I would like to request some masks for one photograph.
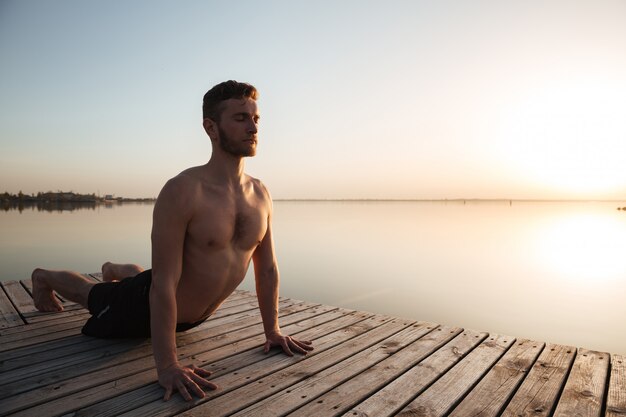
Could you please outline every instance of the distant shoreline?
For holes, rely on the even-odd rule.
[[[38,204],[75,203],[99,204],[103,203],[128,202],[154,202],[157,198],[140,198],[114,197],[114,195],[96,196],[96,194],[83,194],[71,192],[65,192],[61,191],[55,192],[39,192],[36,194],[25,194],[20,191],[18,194],[11,194],[7,192],[0,194],[0,203],[7,204]]]

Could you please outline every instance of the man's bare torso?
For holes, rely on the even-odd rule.
[[[186,183],[185,190],[193,195],[187,196],[192,205],[190,219],[187,224],[184,240],[181,277],[176,291],[177,311],[177,322],[194,322],[207,317],[213,313],[241,282],[244,278],[254,251],[261,242],[267,230],[270,207],[270,197],[261,182],[246,175],[242,185],[238,187],[225,187],[207,177],[201,167],[187,169],[176,178]],[[170,213],[174,216],[178,213]]]

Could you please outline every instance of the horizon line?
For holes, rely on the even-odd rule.
[[[410,202],[508,202],[572,202],[626,202],[626,195],[623,199],[609,198],[521,198],[499,197],[480,198],[476,197],[433,198],[369,198],[365,197],[355,198],[331,198],[301,197],[273,198],[272,201],[315,202]],[[146,197],[123,197],[119,196],[115,199],[145,199],[156,200],[156,196]],[[65,193],[65,191],[58,190],[55,192],[47,191],[54,194],[59,193]],[[88,193],[87,195],[93,194],[99,197],[104,197],[96,193]],[[27,197],[31,194],[24,193]],[[114,196],[118,194],[108,194]]]
[[[558,198],[554,199],[546,198],[273,198],[273,201],[283,201],[322,202],[326,201],[331,202],[335,201],[356,202],[366,202],[370,201],[375,202],[377,201],[382,202],[505,202],[509,201],[522,202],[626,202],[626,198],[622,199],[599,199],[595,198],[589,199]]]

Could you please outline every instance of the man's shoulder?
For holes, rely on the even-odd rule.
[[[268,189],[265,185],[260,179],[247,175],[247,178],[252,186],[256,194],[260,196],[264,199],[271,200],[270,194]]]
[[[246,174],[246,178],[254,187],[265,188],[265,186],[260,179],[253,177],[248,174]]]
[[[201,182],[197,174],[197,172],[194,168],[190,168],[169,179],[163,187],[157,201],[165,199],[173,199],[176,201],[187,204],[189,198],[193,197],[198,191]]]
[[[170,179],[166,182],[165,187],[171,187],[181,188],[198,187],[202,182],[202,166],[197,166],[186,169]]]

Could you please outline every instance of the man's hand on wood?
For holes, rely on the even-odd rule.
[[[275,346],[281,347],[284,353],[290,356],[293,356],[294,352],[306,355],[310,351],[314,349],[311,341],[301,341],[289,336],[284,336],[279,333],[273,333],[266,336],[266,341],[264,347],[264,352],[268,353],[271,348]]]
[[[192,400],[191,392],[200,398],[204,398],[205,394],[201,387],[205,387],[213,390],[219,387],[206,379],[212,373],[194,365],[186,366],[176,364],[160,371],[158,379],[159,383],[165,390],[164,400],[168,401],[175,390],[178,391],[186,401]]]

